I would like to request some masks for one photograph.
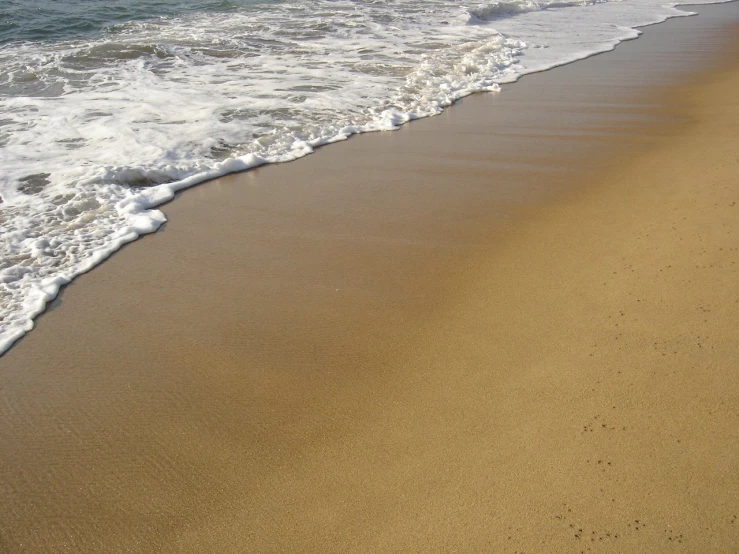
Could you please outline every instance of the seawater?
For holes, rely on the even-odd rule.
[[[394,129],[412,119],[433,116],[463,96],[479,91],[493,91],[527,73],[543,70],[613,48],[618,42],[638,36],[637,27],[688,14],[661,0],[582,1],[518,0],[495,2],[440,0],[109,0],[0,0],[0,353],[33,327],[33,319],[67,282],[101,262],[122,245],[157,229],[166,219],[156,206],[172,198],[176,191],[214,177],[267,163],[286,162],[308,154],[317,146],[345,139],[354,133]]]

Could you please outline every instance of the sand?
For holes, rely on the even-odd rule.
[[[613,52],[525,79],[500,94],[472,97],[437,118],[417,122],[396,133],[364,135],[296,162],[225,178],[188,191],[164,209],[171,220],[163,231],[133,244],[70,286],[32,332],[0,360],[0,552],[736,552],[739,548],[739,224],[739,129],[737,3],[701,9],[702,17],[669,21]]]

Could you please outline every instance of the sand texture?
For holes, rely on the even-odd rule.
[[[736,3],[701,9],[702,16],[671,21],[606,54],[524,79],[498,95],[476,95],[441,115],[392,133],[364,135],[292,163],[232,176],[192,189],[164,208],[171,220],[163,231],[135,243],[71,285],[33,331],[0,360],[0,552],[522,552],[739,553],[739,48]]]

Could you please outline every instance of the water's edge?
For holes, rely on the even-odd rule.
[[[28,320],[23,328],[18,328],[0,339],[0,355],[4,354],[22,337],[34,327],[34,319],[46,310],[50,302],[56,298],[62,289],[76,277],[91,270],[125,245],[147,234],[153,233],[160,229],[168,218],[158,208],[173,200],[178,192],[229,174],[247,171],[268,163],[282,163],[295,160],[314,152],[316,148],[349,138],[354,135],[383,129],[357,129],[345,134],[306,142],[304,149],[278,160],[272,160],[252,154],[229,159],[216,165],[210,170],[195,174],[181,180],[152,187],[117,204],[118,212],[126,215],[128,226],[102,247],[92,250],[92,255],[70,270],[46,280],[37,294],[26,303]],[[546,71],[614,50],[622,42],[638,38],[642,33],[641,29],[660,24],[679,15],[671,15],[661,20],[630,29],[632,33],[607,45],[602,45],[602,49],[571,59],[564,60],[549,67],[523,72],[499,84],[513,83],[526,75]],[[675,3],[668,6],[687,8],[693,5],[700,6],[733,2],[735,0],[719,0],[702,4]],[[462,98],[481,91],[462,91],[443,107],[447,108]],[[410,115],[405,121],[398,121],[395,130],[405,123],[421,118]],[[682,16],[691,16],[696,14],[686,10]]]

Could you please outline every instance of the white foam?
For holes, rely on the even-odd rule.
[[[435,115],[457,99],[476,91],[496,91],[500,83],[613,48],[618,42],[637,36],[636,27],[687,14],[658,0],[535,2],[528,0],[481,3],[464,8],[446,0],[399,0],[393,3],[322,0],[299,0],[289,3],[265,4],[243,12],[202,14],[121,24],[94,40],[12,44],[0,47],[0,197],[0,353],[33,327],[33,320],[64,284],[99,263],[124,244],[158,229],[166,218],[156,207],[172,198],[177,191],[212,178],[265,163],[289,161],[312,152],[316,146],[342,140],[354,133],[394,129],[411,119]]]

